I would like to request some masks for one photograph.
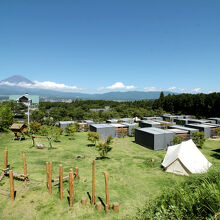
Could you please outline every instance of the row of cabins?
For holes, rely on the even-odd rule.
[[[123,134],[130,136],[132,136],[132,130],[137,128],[138,126],[138,124],[136,123],[120,123],[122,124],[117,123],[113,124],[114,123],[108,124],[108,123],[106,124],[94,124],[90,125],[90,131],[98,133],[101,139],[105,139],[109,136],[115,137],[119,137],[123,136]]]
[[[204,132],[205,136],[208,138],[216,135],[216,128],[219,127],[220,118],[213,118],[198,120],[199,119],[194,119],[190,116],[170,116],[167,115],[162,117],[145,117],[144,120],[140,120],[139,123],[140,128],[137,128],[139,124],[134,123],[135,119],[127,118],[115,119],[107,120],[105,124],[96,124],[92,121],[86,120],[82,123],[87,123],[91,131],[99,133],[101,139],[105,139],[109,136],[116,137],[120,137],[124,134],[127,135],[132,136],[132,130],[135,129],[135,142],[143,146],[156,150],[166,149],[171,143],[172,139],[176,136],[181,137],[185,140],[189,140],[191,136],[193,131],[200,131]],[[72,123],[71,121],[67,123]],[[181,123],[186,122],[188,123]]]

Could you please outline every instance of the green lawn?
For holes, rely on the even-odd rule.
[[[96,196],[101,198],[105,201],[104,171],[108,171],[108,178],[111,204],[116,201],[119,202],[119,212],[110,211],[107,215],[104,211],[99,212],[87,202],[85,208],[81,204],[81,196],[87,196],[87,192],[91,192],[92,172],[92,161],[99,155],[94,147],[88,147],[87,133],[77,133],[74,140],[69,140],[67,136],[62,136],[61,142],[53,143],[54,150],[31,148],[31,140],[19,141],[12,141],[12,134],[0,133],[0,167],[3,167],[4,149],[7,148],[9,153],[9,163],[12,169],[18,173],[23,173],[22,153],[26,154],[28,170],[30,177],[30,182],[25,185],[22,181],[14,180],[17,195],[15,201],[10,201],[9,182],[8,178],[4,178],[0,183],[0,219],[94,219],[133,219],[138,209],[142,207],[147,199],[152,198],[161,193],[167,187],[171,187],[177,182],[184,181],[185,177],[167,173],[160,168],[160,164],[165,154],[165,151],[153,151],[138,145],[133,142],[135,138],[114,138],[113,149],[109,154],[110,159],[100,160],[96,160]],[[64,175],[68,175],[69,168],[79,167],[80,180],[75,180],[75,192],[74,205],[70,208],[67,201],[68,191],[68,181],[64,185],[64,199],[60,202],[59,195],[59,189],[57,186],[53,187],[53,194],[49,195],[45,182],[46,178],[45,167],[45,161],[53,161],[53,178],[58,178],[59,164],[62,164],[64,168]],[[202,151],[213,165],[220,165],[219,153],[212,150],[219,148],[220,141],[207,140]],[[77,159],[78,154],[85,155],[85,158]],[[151,162],[152,158],[156,161],[153,166]],[[45,142],[41,140],[37,142]]]

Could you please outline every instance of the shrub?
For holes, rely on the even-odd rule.
[[[12,125],[13,121],[13,117],[14,115],[12,110],[8,103],[4,104],[1,104],[0,102],[0,131],[2,131],[6,130]]]
[[[185,140],[181,137],[175,136],[174,137],[171,142],[172,145],[176,145],[181,143]]]
[[[170,219],[197,219],[204,220],[214,215],[220,211],[220,172],[218,171],[219,167],[208,172],[209,173],[195,175],[191,175],[186,181],[171,188],[164,190],[162,194],[152,201],[148,201],[144,209],[139,211],[135,219],[155,219],[159,220]]]
[[[47,136],[52,140],[56,142],[60,141],[60,139],[61,129],[57,127],[53,126],[42,125],[40,128],[38,133],[43,136]]]
[[[120,133],[122,138],[123,136],[123,138],[127,135],[127,131],[123,128],[120,128]]]
[[[69,124],[66,128],[65,130],[68,137],[69,135],[72,140],[74,136],[76,131],[76,126],[73,124]]]
[[[135,135],[135,128],[132,128],[131,132],[131,136],[134,137]]]
[[[198,147],[202,148],[203,145],[206,139],[204,133],[205,132],[199,132],[195,131],[197,132],[192,132],[192,136],[191,137],[193,141],[196,145]]]
[[[96,142],[99,141],[99,134],[95,132],[88,132],[88,140],[91,141],[95,146],[96,144]]]
[[[39,132],[41,125],[39,122],[31,122],[29,125],[29,131],[31,134],[35,134],[35,133]]]
[[[96,145],[96,149],[97,149],[99,153],[101,158],[106,158],[108,153],[109,152],[113,149],[112,148],[110,145],[114,142],[113,141],[112,135],[111,137],[110,135],[104,143],[99,142],[97,146]]]

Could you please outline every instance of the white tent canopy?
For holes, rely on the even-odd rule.
[[[188,175],[191,173],[201,173],[206,172],[211,165],[212,165],[199,150],[192,140],[190,138],[190,140],[182,142],[182,143],[177,145],[169,146],[166,154],[162,163],[162,166],[167,170],[165,171],[170,172],[183,175]]]

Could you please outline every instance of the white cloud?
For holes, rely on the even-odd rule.
[[[158,91],[160,90],[155,87],[146,87],[145,86],[144,91]]]
[[[192,91],[196,93],[200,92],[201,90],[201,88],[194,88]]]
[[[170,91],[173,91],[177,89],[178,88],[174,86],[167,89]]]
[[[120,89],[124,89],[128,90],[133,89],[136,87],[132,85],[130,85],[128,86],[123,84],[122,82],[117,82],[112,85],[105,88],[111,90]]]
[[[32,84],[27,83],[23,82],[16,83],[12,83],[5,81],[7,82],[1,82],[0,85],[17,86],[27,88],[29,88],[34,89],[32,88],[39,89],[43,89],[52,90],[63,91],[67,92],[68,91],[78,91],[82,90],[82,89],[75,86],[71,86],[63,84],[59,84],[54,82],[48,81],[38,82],[40,81],[34,81],[34,83]]]

